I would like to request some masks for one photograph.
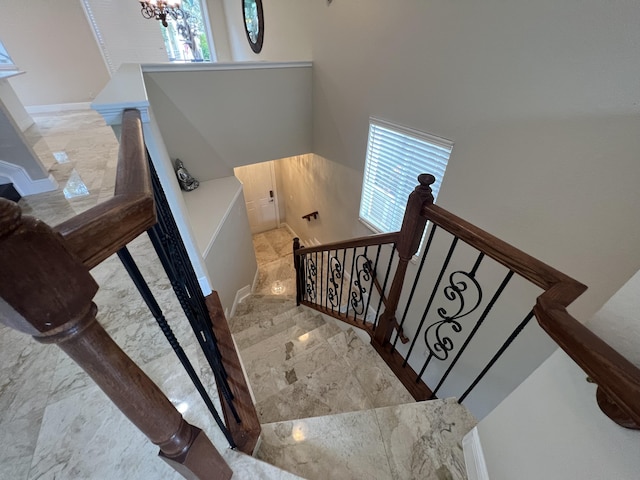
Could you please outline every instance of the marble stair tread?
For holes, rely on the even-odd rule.
[[[295,306],[295,299],[268,295],[252,295],[245,300],[239,314],[230,320],[231,328],[256,401],[256,408],[262,423],[363,410],[412,402],[413,398],[369,343],[362,341],[351,328],[344,330],[332,319],[326,319],[313,309]]]
[[[311,348],[279,363],[276,357],[271,356],[258,359],[246,364],[250,383],[256,396],[256,408],[262,423],[362,410],[414,402],[413,398],[371,346],[362,341],[353,330],[349,328],[318,342]]]
[[[461,444],[462,438],[478,423],[468,410],[454,399],[446,399],[393,406],[348,413],[272,423],[263,425],[262,440],[257,457],[273,465],[311,480],[319,479],[403,479],[466,480],[466,475]]]
[[[250,370],[252,362],[258,362],[270,365],[276,366],[289,359],[321,343],[331,337],[341,332],[340,328],[333,324],[323,323],[322,325],[310,331],[297,325],[288,328],[254,344],[247,348],[241,350],[241,355],[246,368]]]
[[[283,313],[273,317],[263,319],[253,326],[234,334],[234,338],[239,349],[246,349],[259,342],[295,326],[299,327],[302,330],[296,331],[299,336],[320,327],[326,323],[319,314],[314,314],[296,307]]]
[[[266,310],[257,310],[250,313],[235,316],[229,320],[230,327],[233,334],[237,334],[249,329],[257,327],[263,328],[268,328],[297,314],[306,311],[301,307],[297,307],[294,305],[284,304],[281,308],[274,310],[264,309]]]
[[[253,294],[237,305],[235,316],[239,316],[244,315],[258,311],[283,311],[294,306],[295,306],[295,297],[287,296]]]

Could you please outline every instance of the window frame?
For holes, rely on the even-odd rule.
[[[448,155],[440,179],[436,179],[434,194],[434,202],[437,196],[453,150],[454,142],[442,137],[384,120],[371,116],[369,120],[369,127],[360,201],[358,216],[358,220],[370,230],[375,233],[390,233],[373,224],[371,218],[364,218],[363,211],[374,202],[373,198],[365,204],[365,190],[371,182],[371,188],[377,187],[369,179],[369,169],[372,158],[372,143],[380,143],[380,136],[375,140],[376,133],[374,129],[379,128],[410,139],[427,147],[436,148],[448,151]],[[418,183],[417,175],[410,186],[407,179],[402,179],[404,190],[412,191]],[[437,164],[426,155],[424,158],[425,168],[418,173],[434,173],[428,171],[430,164]],[[416,255],[420,255],[423,250],[425,235],[424,235]],[[395,217],[393,221],[399,220],[401,225],[403,214],[399,219]],[[403,166],[409,163],[400,158]],[[406,197],[404,202],[406,206]]]

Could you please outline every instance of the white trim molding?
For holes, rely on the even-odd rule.
[[[464,437],[462,443],[468,479],[471,480],[490,480],[483,452],[477,426],[467,434]]]
[[[279,228],[283,227],[287,229],[294,237],[300,238],[288,223],[284,222],[282,222],[279,224]]]
[[[9,178],[20,195],[24,197],[30,195],[38,194],[55,190],[58,188],[58,184],[52,175],[42,179],[32,179],[23,167],[1,160],[0,161],[0,176]]]
[[[236,310],[239,303],[241,303],[246,298],[251,295],[252,289],[252,285],[246,285],[237,291],[234,300],[230,313],[227,316],[227,320],[235,315]]]

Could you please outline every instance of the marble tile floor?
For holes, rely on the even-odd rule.
[[[258,458],[311,480],[391,479],[404,480],[462,480],[467,479],[461,442],[462,437],[475,426],[476,421],[463,406],[459,405],[455,399],[447,399],[385,407],[363,411],[274,423],[263,425],[263,436]]]
[[[176,479],[183,478],[157,457],[158,449],[121,414],[80,368],[55,346],[38,344],[30,337],[0,325],[0,447],[0,479],[15,480],[38,479],[66,480],[77,479]],[[229,449],[227,443],[117,258],[113,256],[91,271],[100,288],[94,300],[98,307],[98,320],[120,346],[160,387],[187,419],[205,431],[236,472],[234,478],[293,479],[297,477]],[[19,202],[24,214],[35,216],[53,226],[112,196],[118,145],[111,130],[96,113],[85,111],[33,116],[37,123],[26,132],[28,140],[60,185],[58,191],[24,198]],[[129,250],[149,284],[176,336],[202,378],[215,404],[219,407],[216,389],[205,369],[206,362],[148,239],[142,235],[129,245]],[[64,196],[65,185],[74,169],[86,185],[89,195],[72,198]]]
[[[294,237],[288,229],[283,227],[253,235],[253,243],[259,270],[259,279],[254,293],[272,295],[295,295],[295,275],[293,263],[292,245]]]
[[[55,225],[111,197],[113,193],[117,163],[118,142],[113,132],[96,112],[88,111],[74,111],[55,114],[43,114],[33,115],[35,124],[24,132],[26,138],[44,165],[59,183],[60,188],[55,191],[23,198],[20,203],[24,214],[37,216],[46,220],[50,225]]]

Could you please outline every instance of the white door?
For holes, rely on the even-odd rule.
[[[252,233],[257,233],[277,228],[277,213],[275,195],[273,168],[272,162],[265,162],[256,164],[234,168],[234,174],[243,184],[244,195],[250,226]]]

